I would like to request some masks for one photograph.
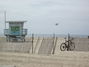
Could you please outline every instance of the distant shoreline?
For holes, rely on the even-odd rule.
[[[69,35],[65,34],[67,35],[63,34],[33,34],[34,37],[55,37],[53,36],[58,37],[67,37]],[[77,34],[79,35],[70,34],[71,37],[88,37],[89,35],[81,35]],[[25,37],[32,37],[32,34],[29,34]],[[5,37],[5,35],[1,34],[0,33],[0,37]]]

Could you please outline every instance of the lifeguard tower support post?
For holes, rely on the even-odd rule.
[[[27,34],[27,29],[25,29],[23,28],[24,24],[24,22],[27,22],[25,21],[6,21],[6,23],[9,23],[9,29],[5,29],[4,31],[5,37],[6,35],[6,40],[9,41],[20,41],[18,40],[22,41],[25,41],[25,37]]]

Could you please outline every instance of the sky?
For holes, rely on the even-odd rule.
[[[39,34],[54,34],[52,33],[59,34],[69,34],[67,33],[73,34],[88,35],[89,33],[89,0],[0,0],[0,32],[1,30],[0,34],[3,34],[4,33],[3,29],[5,28],[4,21],[5,17],[4,19],[4,11],[6,11],[6,19],[7,21],[11,20],[15,21],[13,20],[25,20],[27,21],[23,27],[28,29],[28,34],[32,33]],[[57,23],[59,25],[54,25]],[[7,26],[8,28],[8,25]]]

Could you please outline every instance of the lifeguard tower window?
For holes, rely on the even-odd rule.
[[[11,34],[14,35],[20,35],[20,27],[18,26],[11,26]]]
[[[11,26],[11,31],[16,32],[16,31],[20,31],[20,27],[18,26],[13,26],[12,28]]]

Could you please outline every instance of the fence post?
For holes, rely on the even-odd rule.
[[[69,43],[70,38],[70,34],[68,32],[68,46],[67,51],[69,51],[69,49],[70,41]]]
[[[52,54],[54,54],[56,46],[57,36],[56,38],[54,33],[53,36],[53,43],[54,45]]]
[[[32,34],[32,55],[33,53],[33,48],[34,38],[34,34]]]

